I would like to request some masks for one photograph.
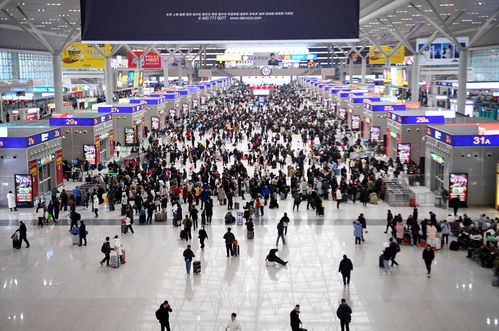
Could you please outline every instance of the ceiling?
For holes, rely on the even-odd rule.
[[[384,45],[394,45],[399,42],[388,29],[396,29],[404,36],[409,36],[412,43],[416,37],[426,37],[430,35],[436,30],[434,26],[428,23],[418,9],[439,23],[438,17],[448,22],[459,16],[448,27],[457,36],[469,36],[479,29],[487,19],[491,15],[499,8],[499,0],[412,0],[360,0],[360,20],[361,32],[359,45],[365,46],[371,44],[366,38]],[[17,0],[0,0],[0,7],[6,12],[0,12],[0,48],[46,51],[45,47],[22,28],[30,30],[33,26],[43,36],[54,49],[60,48],[73,28],[73,24],[79,24],[80,14],[80,0],[25,0],[21,3]],[[493,23],[494,27],[473,46],[499,46],[499,14]],[[314,44],[308,47],[326,46]],[[433,9],[429,6],[428,1],[432,3]],[[221,47],[224,45],[211,45]]]

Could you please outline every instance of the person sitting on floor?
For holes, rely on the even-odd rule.
[[[278,253],[278,249],[274,248],[275,249],[270,249],[269,253],[266,258],[266,261],[271,262],[276,262],[282,265],[286,266],[288,262],[289,261],[284,261],[277,256],[276,255],[277,251]]]

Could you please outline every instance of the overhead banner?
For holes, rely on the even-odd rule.
[[[393,53],[390,57],[390,64],[403,64],[405,57],[405,46],[400,46],[394,53],[395,47],[387,46],[381,46],[383,53],[378,48],[374,46],[370,46],[369,64],[386,64],[386,56],[382,53],[389,54]]]
[[[359,0],[331,0],[327,1],[319,0],[300,1],[296,0],[256,0],[243,2],[222,0],[206,1],[202,0],[182,1],[168,1],[144,0],[139,3],[133,0],[81,0],[81,13],[82,41],[92,43],[103,41],[114,43],[132,42],[137,43],[208,43],[232,41],[299,41],[306,42],[350,40],[359,40]],[[115,24],[110,19],[110,12],[114,18],[128,24]],[[152,28],[150,22],[161,22]],[[302,24],[309,21],[313,16],[313,24]]]
[[[149,52],[143,57],[142,62],[142,69],[158,69],[162,68],[162,60],[160,56],[154,52],[150,51],[152,52]],[[145,52],[141,51],[134,51],[135,54],[138,58],[135,57],[132,53],[128,52],[128,68],[134,69],[138,67],[138,63],[139,59],[143,54]]]
[[[420,65],[454,65],[459,63],[460,52],[458,47],[446,38],[437,38],[429,44],[421,53],[419,60]],[[416,38],[417,49],[418,53],[420,51],[428,40],[427,38]],[[458,37],[457,40],[463,47],[467,47],[469,39],[468,37]]]
[[[90,45],[78,43],[73,43],[62,52],[62,56],[63,68],[105,68],[105,59],[97,50],[93,45]],[[98,44],[99,48],[107,55],[109,55],[112,47],[108,44]]]

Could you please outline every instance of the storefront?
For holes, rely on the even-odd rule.
[[[427,125],[434,124],[445,124],[445,119],[444,115],[437,115],[421,110],[407,110],[402,112],[397,111],[389,112],[387,118],[387,131],[386,154],[389,157],[394,159],[398,157],[402,163],[408,162],[412,160],[419,164],[424,164],[424,157],[425,155],[423,138],[426,134]]]
[[[97,104],[97,98],[79,98],[81,99],[77,99],[77,105],[78,109],[91,109],[94,104]]]
[[[20,120],[37,120],[41,118],[40,109],[41,108],[20,108],[18,109],[11,109],[8,111],[9,115],[9,122],[19,121]]]
[[[149,130],[154,131],[159,131],[165,127],[164,122],[164,113],[167,111],[166,106],[166,99],[162,96],[158,97],[150,97],[130,98],[130,104],[143,104],[145,112],[145,125]]]
[[[182,113],[186,113],[190,112],[192,108],[191,105],[191,93],[189,89],[185,88],[179,88],[175,90],[179,93],[180,98],[180,102],[181,106],[180,110]],[[207,85],[211,85],[209,82]]]
[[[113,138],[116,144],[118,142],[124,147],[130,147],[135,145],[145,138],[145,113],[143,104],[118,104],[114,105],[110,105],[100,106],[98,110],[99,113],[111,113],[113,122]]]
[[[431,190],[439,194],[444,189],[448,191],[450,198],[459,197],[462,207],[471,206],[495,206],[496,198],[496,162],[499,158],[499,125],[496,123],[431,125],[427,126],[425,142],[425,185]]]
[[[347,120],[346,125],[347,123],[349,129],[355,131],[362,131],[362,117],[364,110],[364,103],[371,102],[378,102],[381,100],[380,96],[368,96],[364,95],[358,96],[354,95],[349,98],[347,105]]]
[[[62,144],[64,152],[64,160],[70,161],[78,159],[81,160],[87,160],[92,166],[108,160],[114,156],[114,134],[112,118],[112,114],[106,114],[85,112],[83,113],[51,114],[50,125],[61,128],[62,138]]]
[[[26,128],[19,127],[2,127],[0,142],[0,206],[7,207],[7,192],[12,191],[16,196],[17,207],[33,207],[37,198],[50,196],[52,189],[63,185],[63,163],[61,133],[60,129],[46,128]]]
[[[63,111],[66,112],[72,112],[73,110],[73,103],[68,101],[63,103]],[[48,107],[51,113],[55,111],[55,103],[50,103],[49,102]]]
[[[406,104],[398,104],[386,102],[369,102],[364,104],[364,109],[365,108],[362,121],[365,124],[361,127],[362,131],[362,138],[367,139],[373,142],[379,142],[381,141],[386,143],[387,115],[390,111],[406,111]]]

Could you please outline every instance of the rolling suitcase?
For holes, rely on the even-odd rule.
[[[243,225],[243,217],[244,213],[240,211],[238,211],[237,214],[237,219],[236,217],[237,222],[237,225]]]
[[[141,210],[139,217],[139,224],[143,225],[144,224],[146,223],[146,216],[145,211],[144,210]],[[144,211],[144,213],[142,213],[143,211]]]
[[[384,257],[385,256],[381,255],[379,257],[379,268],[384,268]]]
[[[453,251],[458,251],[460,248],[460,246],[458,242],[454,240],[454,241],[451,242],[449,246],[449,249]]]
[[[126,211],[127,207],[126,205],[122,205],[121,210],[121,216],[122,216],[126,215]]]
[[[250,240],[254,238],[254,231],[248,231],[247,234],[247,239],[248,239]]]
[[[116,254],[112,254],[110,258],[110,264],[111,268],[119,268],[119,256]]]
[[[193,273],[196,274],[200,274],[201,270],[201,262],[199,261],[194,261],[193,264]]]
[[[233,245],[233,256],[239,256],[240,250],[240,246],[238,245],[237,240]]]
[[[240,203],[238,202],[234,202],[234,209],[236,210],[240,209]]]
[[[79,245],[79,235],[72,235],[72,244],[75,245]]]
[[[180,238],[181,240],[185,240],[187,237],[187,232],[185,230],[181,230],[180,233]]]
[[[120,262],[121,264],[125,264],[126,262],[126,253],[125,249],[122,249],[121,252],[120,258]]]
[[[121,224],[121,233],[124,234],[125,234],[126,228],[127,228],[126,224]]]
[[[167,218],[167,214],[165,213],[156,213],[154,217],[155,218],[155,222],[166,222]]]
[[[18,235],[16,234],[18,233],[14,233],[11,237],[13,244],[13,248],[18,249],[22,248],[21,247],[21,240],[20,240]]]

